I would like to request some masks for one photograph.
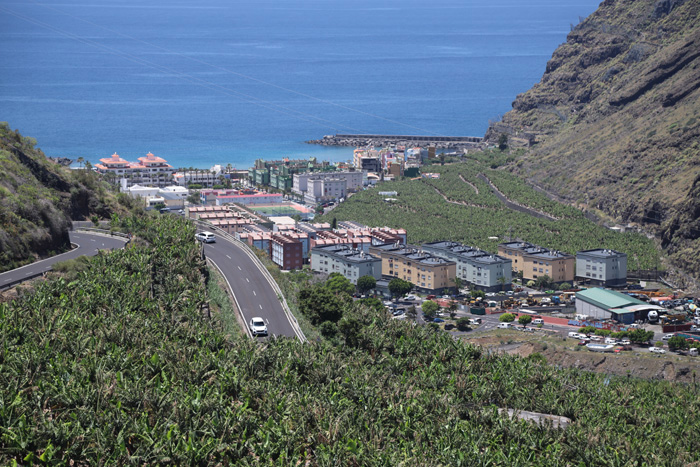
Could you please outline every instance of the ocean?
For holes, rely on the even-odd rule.
[[[255,159],[316,158],[334,161],[350,159],[354,148],[328,148],[303,143],[333,133],[408,134],[482,136],[490,121],[509,111],[514,97],[538,82],[553,51],[566,37],[571,25],[593,12],[599,3],[591,0],[435,0],[431,2],[408,0],[306,0],[302,1],[148,0],[44,0],[40,3],[0,1],[0,119],[27,136],[34,137],[47,156],[81,157],[93,163],[116,152],[129,161],[151,152],[177,167],[208,168],[217,163],[247,169]]]

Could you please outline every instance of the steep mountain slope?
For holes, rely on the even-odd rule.
[[[565,42],[554,53],[539,84],[516,98],[511,111],[489,129],[486,137],[495,142],[504,133],[510,135],[511,144],[526,140],[536,142],[513,169],[532,182],[574,203],[601,210],[621,221],[638,223],[660,236],[676,264],[700,277],[700,262],[694,258],[700,250],[698,218],[700,211],[700,46],[700,2],[687,0],[605,0],[599,9],[573,29]]]
[[[72,220],[85,219],[94,213],[102,217],[109,217],[115,204],[113,197],[104,188],[93,173],[84,171],[77,175],[47,159],[41,151],[35,147],[35,140],[23,136],[17,131],[12,131],[6,123],[0,123],[0,271],[11,269],[53,252],[61,251],[69,247],[68,231]]]

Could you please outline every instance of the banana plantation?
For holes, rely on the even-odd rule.
[[[421,243],[445,240],[458,241],[496,253],[498,243],[510,238],[523,240],[548,248],[573,254],[581,250],[600,248],[613,249],[628,254],[628,269],[653,269],[660,265],[658,252],[653,241],[638,233],[619,233],[598,225],[584,217],[583,213],[576,208],[553,201],[530,187],[519,178],[507,172],[490,169],[487,165],[474,161],[443,166],[433,165],[423,170],[441,174],[439,179],[401,180],[381,183],[380,188],[363,191],[354,195],[319,220],[329,222],[336,220],[352,220],[371,226],[386,226],[406,229],[411,243]],[[507,207],[492,191],[488,182],[492,183],[508,200],[544,215],[539,217]],[[391,202],[386,202],[377,191],[394,191],[398,193]]]
[[[4,465],[125,465],[164,464],[189,465],[431,465],[470,466],[489,465],[681,466],[700,461],[700,398],[696,386],[613,377],[546,366],[542,359],[491,355],[429,327],[388,319],[383,313],[340,296],[344,304],[335,341],[319,339],[306,345],[290,339],[258,342],[224,331],[219,315],[205,312],[207,271],[191,226],[175,216],[144,216],[118,220],[136,238],[127,249],[97,256],[72,280],[50,279],[0,307],[0,463]],[[432,198],[411,205],[408,193],[441,196],[425,183],[397,182],[403,216],[412,209],[420,216],[434,200],[449,218],[451,205]],[[566,429],[510,418],[498,409],[525,410],[571,418]],[[462,221],[465,229],[485,219],[475,210]]]

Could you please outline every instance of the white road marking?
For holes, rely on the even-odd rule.
[[[247,282],[250,282],[248,277],[247,279],[246,277]]]
[[[33,274],[33,272],[29,272],[31,273],[26,273],[25,276],[27,276]]]
[[[237,269],[242,270],[240,266],[237,267],[239,268]]]
[[[233,259],[228,255],[225,256],[230,260]]]
[[[256,293],[256,291],[253,291],[254,296],[258,295]]]
[[[267,318],[265,321],[267,325],[269,325],[269,321]]]
[[[261,310],[263,309],[261,303],[259,306]]]

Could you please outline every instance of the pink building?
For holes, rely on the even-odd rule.
[[[98,172],[104,174],[113,174],[118,179],[126,180],[123,183],[123,188],[127,188],[133,185],[146,185],[162,187],[172,184],[172,166],[168,164],[166,160],[156,156],[149,152],[145,157],[138,158],[138,162],[130,162],[122,158],[116,153],[109,157],[100,159],[100,163],[94,165]]]

